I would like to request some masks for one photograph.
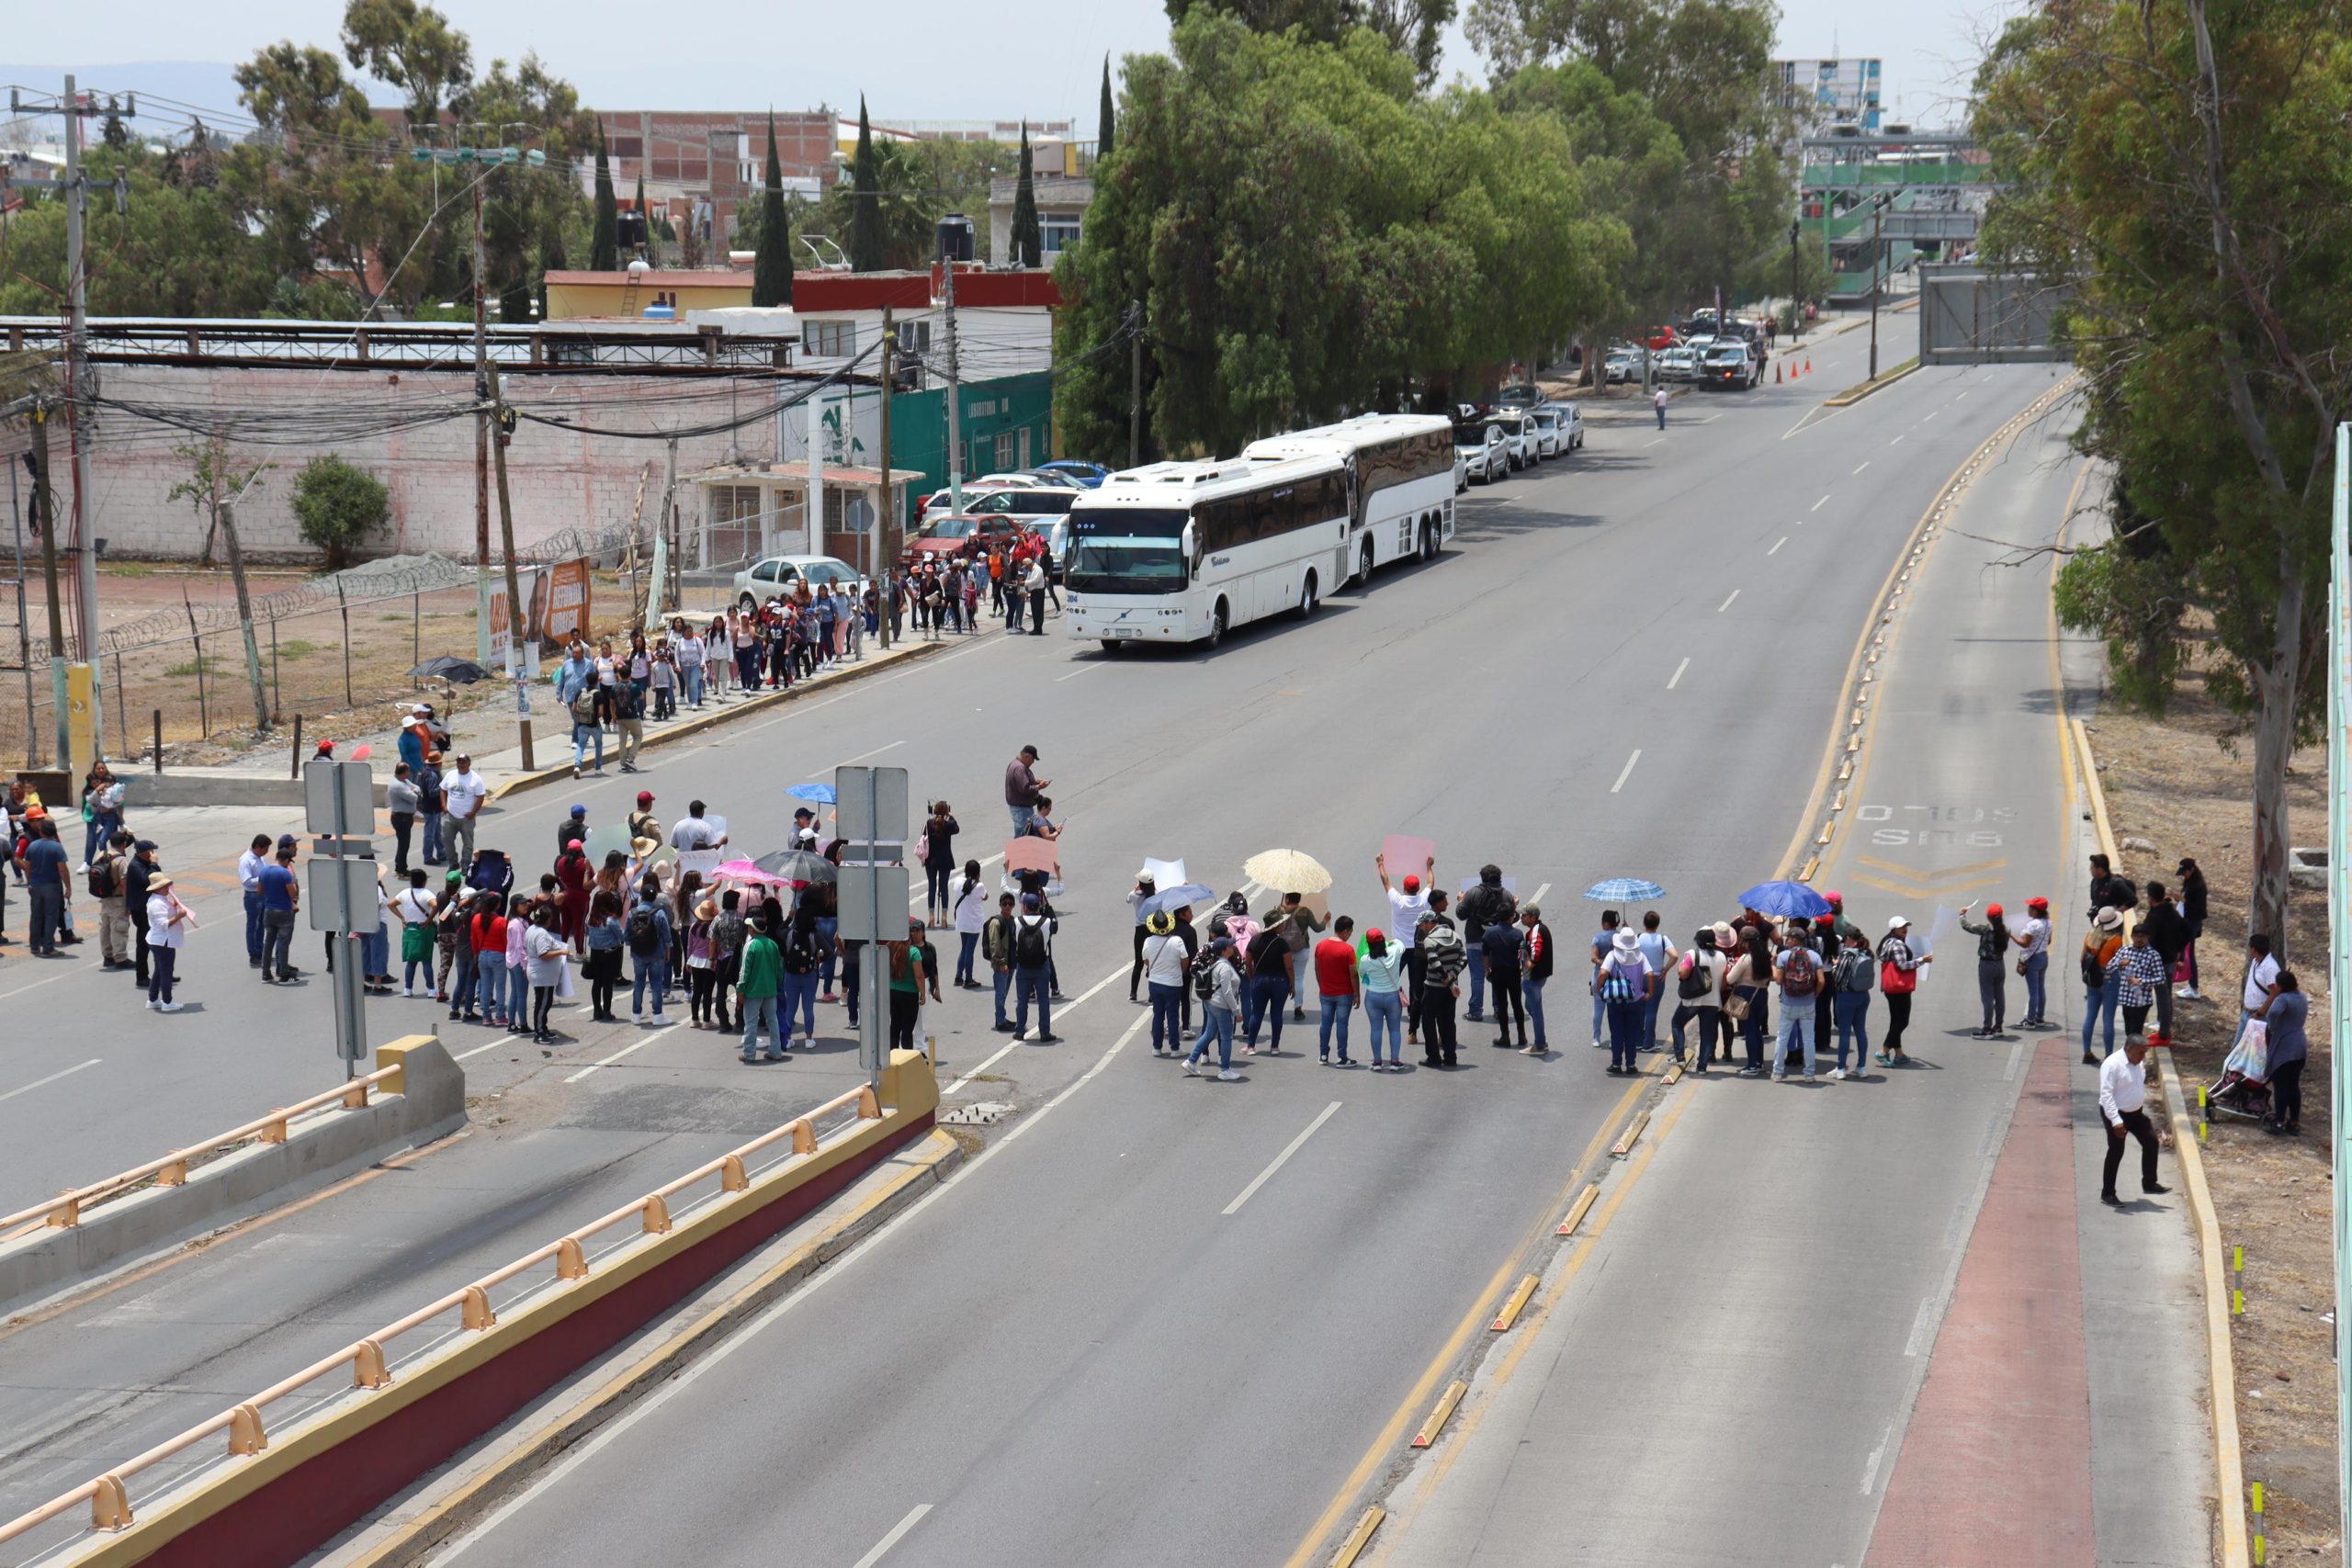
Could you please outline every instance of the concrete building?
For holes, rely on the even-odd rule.
[[[1093,191],[1092,173],[1099,143],[1039,135],[1032,129],[1033,190],[1040,222],[1042,264],[1049,268],[1059,253],[1078,241]],[[1012,263],[1011,222],[1018,185],[1017,176],[1008,175],[991,179],[989,208],[989,258],[999,266]]]
[[[1826,134],[1838,124],[1856,125],[1863,133],[1875,133],[1882,128],[1882,60],[1869,57],[1773,61],[1772,69],[1781,85],[1783,104],[1803,117],[1802,134]]]
[[[756,196],[763,178],[768,112],[644,110],[601,110],[599,117],[612,160],[615,192],[624,204],[632,197],[639,173],[644,176],[649,201],[674,221],[706,220],[706,240],[722,248],[732,232],[736,208]],[[776,111],[775,118],[780,172],[787,188],[812,199],[833,183],[836,172],[838,113],[821,107],[801,111]]]

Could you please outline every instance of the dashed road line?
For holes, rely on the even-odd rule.
[[[1620,792],[1630,776],[1641,754],[1640,749],[1636,749],[1633,751],[1618,777],[1610,793],[1614,794]]]
[[[1666,689],[1669,691],[1675,690],[1683,675],[1687,671],[1690,663],[1690,659],[1686,656],[1678,666],[1672,676],[1667,683]]]
[[[1223,1216],[1233,1216],[1268,1181],[1340,1107],[1342,1102],[1332,1101],[1263,1168],[1221,1213]]]
[[[1767,551],[1768,558],[1778,553],[1789,541],[1789,536],[1784,536]]]
[[[56,1082],[85,1069],[101,1064],[102,1058],[92,1058],[14,1089],[0,1094],[0,1101],[6,1101]]]
[[[1717,613],[1721,614],[1727,610],[1733,602],[1739,596],[1741,590],[1736,588],[1718,607]]]

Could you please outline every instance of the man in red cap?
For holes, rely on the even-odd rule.
[[[1428,856],[1422,875],[1405,874],[1401,892],[1391,886],[1384,852],[1375,855],[1375,867],[1392,911],[1391,928],[1396,934],[1389,940],[1403,949],[1408,980],[1406,1043],[1418,1044],[1423,974],[1422,956],[1417,942],[1418,923],[1430,906],[1428,888],[1433,885],[1434,857]]]
[[[631,840],[651,839],[659,842],[663,839],[662,826],[650,809],[655,798],[651,791],[638,792],[636,810],[628,817],[628,829]]]
[[[2052,932],[2047,897],[2038,896],[2028,899],[2025,919],[2014,932],[2014,939],[2023,953],[2018,964],[2027,992],[2026,1015],[2020,1021],[2020,1028],[2030,1030],[2055,1028],[2043,1013],[2046,1003],[2046,977]]]
[[[1831,948],[1833,954],[1849,936],[1859,942],[1867,949],[1871,944],[1870,940],[1858,926],[1847,919],[1843,905],[1842,893],[1831,889],[1823,896],[1831,908],[1831,918],[1835,939]]]

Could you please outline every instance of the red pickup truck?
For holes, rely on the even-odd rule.
[[[1028,532],[1020,519],[1007,515],[974,515],[967,513],[933,519],[907,541],[900,566],[910,571],[925,561],[944,566],[951,559],[982,557],[990,547],[1001,544],[1010,547]]]

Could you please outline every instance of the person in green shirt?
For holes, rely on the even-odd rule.
[[[767,1060],[783,1061],[788,1042],[781,1028],[776,1010],[781,976],[781,953],[769,935],[764,916],[753,916],[748,923],[737,987],[742,1026],[742,1059],[747,1065],[760,1060],[759,1044],[763,1023],[773,1043]]]
[[[924,922],[910,918],[909,941],[887,943],[889,999],[889,1048],[912,1050],[923,991],[927,986],[933,1002],[943,999],[936,980],[935,957],[923,939]]]

